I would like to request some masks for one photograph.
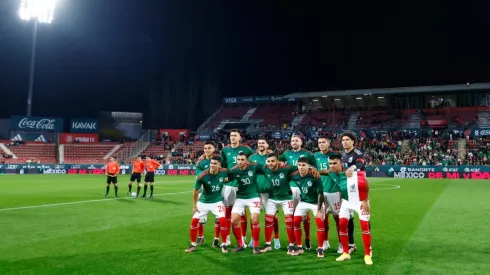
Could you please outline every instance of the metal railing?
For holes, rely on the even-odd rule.
[[[126,162],[130,161],[136,157],[143,152],[150,143],[151,141],[155,140],[157,134],[155,130],[148,130],[134,143],[129,147],[122,150],[113,155],[118,161],[122,161]]]

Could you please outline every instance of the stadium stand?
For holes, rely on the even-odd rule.
[[[107,159],[104,159],[114,148],[121,144],[114,142],[102,142],[104,143],[88,144],[64,144],[64,163],[75,164],[103,164],[107,162]],[[121,150],[126,147],[130,146],[131,143],[126,143],[122,145],[117,151]]]
[[[25,142],[3,141],[1,142],[6,145],[16,158],[11,157],[9,158],[4,158],[5,163],[17,164],[26,163],[33,162],[31,163],[51,164],[56,163],[56,144],[41,142],[29,141]]]

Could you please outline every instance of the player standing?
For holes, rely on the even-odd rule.
[[[204,154],[196,164],[196,176],[198,177],[204,171],[208,170],[210,166],[211,159],[215,156],[216,149],[214,143],[210,141],[206,141],[203,150]],[[200,220],[198,227],[198,234],[197,245],[203,244],[204,240],[204,225],[206,222],[206,217]],[[216,217],[214,227],[214,235],[215,237],[212,246],[214,247],[218,247],[219,242],[220,224],[219,219]]]
[[[272,153],[268,155],[267,162],[267,167],[263,169],[263,173],[270,184],[271,188],[269,198],[267,201],[265,223],[265,234],[266,242],[265,247],[260,251],[263,253],[272,250],[271,245],[274,218],[278,210],[278,206],[282,207],[285,218],[286,227],[289,243],[287,255],[294,253],[294,238],[293,221],[294,203],[290,183],[290,174],[297,171],[297,167],[290,166],[280,167],[278,157],[276,154]]]
[[[331,185],[328,180],[328,176],[321,175],[321,180],[324,188],[323,192],[326,197],[325,201],[331,202],[333,203],[329,205],[325,205],[325,217],[324,221],[325,233],[323,247],[324,250],[326,250],[330,247],[329,240],[329,221],[328,219],[329,213],[332,213],[336,224],[337,234],[338,236],[339,225],[339,221],[338,212],[340,209],[341,200],[340,199],[340,193],[339,189],[337,185]],[[322,136],[318,138],[318,144],[319,152],[314,153],[318,170],[329,170],[329,158],[333,155],[337,154],[329,151],[330,141],[327,137]],[[342,247],[339,239],[339,243],[337,252],[340,254],[342,253]]]
[[[106,189],[106,193],[105,197],[108,197],[109,192],[110,188],[110,184],[113,183],[114,185],[115,197],[118,197],[118,186],[117,175],[119,174],[120,170],[119,164],[115,161],[115,158],[111,156],[107,165],[106,164],[105,174],[107,177],[106,184],[107,182]]]
[[[147,193],[148,183],[150,183],[150,194],[149,198],[153,198],[153,191],[154,189],[153,185],[154,181],[155,171],[161,164],[157,161],[152,159],[148,156],[146,158],[145,164],[147,173],[146,173],[144,181],[144,192],[142,198],[145,198]]]
[[[357,142],[356,136],[351,132],[345,132],[341,134],[341,139],[342,145],[344,149],[342,153],[342,161],[347,177],[350,177],[356,169],[360,171],[365,171],[365,162],[363,153],[358,149],[353,147]],[[349,254],[357,250],[354,240],[354,217],[352,216],[349,220],[348,226],[349,242]]]
[[[302,149],[303,142],[299,135],[293,135],[291,138],[291,145],[292,149],[284,152],[280,157],[279,155],[279,160],[284,162],[291,166],[297,166],[298,160],[301,157],[305,157],[312,166],[315,167],[316,163],[315,159],[310,151]],[[309,214],[304,217],[305,244],[305,249],[310,250],[311,249],[310,236],[310,218]]]
[[[136,179],[137,183],[137,195],[138,197],[140,192],[141,186],[141,174],[144,172],[145,168],[145,164],[140,156],[139,155],[133,163],[133,167],[131,177],[128,186],[128,193],[126,194],[131,194],[132,186],[132,184]]]
[[[196,250],[197,242],[197,238],[198,224],[201,219],[207,217],[208,213],[211,212],[219,219],[220,223],[222,242],[221,248],[223,253],[227,253],[228,252],[226,244],[228,230],[225,215],[225,208],[223,202],[223,198],[222,191],[224,186],[224,182],[228,175],[227,169],[221,169],[221,158],[216,156],[211,159],[208,170],[206,170],[199,175],[194,186],[193,201],[193,216],[190,229],[190,237],[191,245],[184,252],[193,252]],[[202,187],[202,193],[199,198],[199,191]]]
[[[351,248],[349,246],[348,224],[352,217],[353,213],[357,212],[359,217],[362,233],[365,254],[364,258],[366,265],[372,265],[373,263],[371,257],[371,237],[369,219],[370,221],[369,190],[369,186],[364,171],[358,171],[354,172],[349,176],[346,172],[342,172],[342,167],[340,161],[340,156],[336,155],[337,156],[331,155],[329,163],[331,172],[328,175],[330,179],[333,183],[338,185],[341,193],[342,200],[339,213],[340,221],[340,239],[343,249],[343,254],[335,260],[338,261],[344,261],[350,259]]]
[[[230,145],[223,148],[221,152],[221,157],[223,161],[222,166],[230,171],[237,163],[237,158],[239,153],[242,152],[248,157],[254,154],[254,151],[248,146],[240,144],[241,136],[237,129],[232,129],[230,132]],[[225,196],[226,217],[228,224],[228,228],[231,228],[231,216],[233,203],[227,201],[227,196]],[[245,211],[240,221],[242,222],[246,232],[242,232],[242,234],[246,235],[247,223],[247,216]],[[227,191],[225,185],[225,194]],[[244,244],[246,243],[244,240]]]
[[[262,165],[266,165],[269,145],[265,137],[259,137],[257,145],[257,153],[253,154],[249,159],[250,162],[255,163]],[[265,175],[257,174],[257,183],[258,189],[261,199],[261,204],[264,210],[265,209],[269,195],[270,188],[270,184],[264,176]],[[274,232],[274,249],[280,249],[281,247],[279,237],[279,230],[278,217],[277,212],[274,218],[273,228]],[[249,246],[253,246],[253,237],[249,245]]]
[[[260,215],[260,199],[257,186],[257,172],[262,171],[261,167],[256,164],[250,164],[244,152],[239,152],[237,159],[237,165],[229,171],[229,179],[234,180],[232,184],[237,187],[236,198],[232,211],[232,226],[233,232],[239,245],[233,249],[232,252],[236,252],[243,251],[245,247],[242,236],[240,221],[241,215],[247,210],[244,208],[248,208],[251,214],[251,218],[253,242],[253,254],[260,254],[259,244],[260,232],[259,213]]]
[[[301,199],[294,212],[294,231],[297,248],[291,255],[295,256],[303,254],[304,252],[302,245],[302,236],[301,223],[305,215],[309,215],[310,210],[314,213],[316,218],[318,243],[317,256],[322,258],[324,257],[323,242],[325,228],[324,227],[324,213],[322,212],[321,205],[319,207],[319,197],[323,197],[323,188],[321,180],[319,178],[315,178],[309,173],[310,165],[308,161],[305,157],[298,158],[298,171],[294,173],[291,178],[293,186],[298,187],[301,193]]]

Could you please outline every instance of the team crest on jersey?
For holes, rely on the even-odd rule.
[[[352,192],[356,192],[356,188],[355,184],[349,186],[349,191]]]
[[[282,180],[284,177],[284,173],[280,173],[279,176]]]
[[[219,182],[223,182],[223,178],[221,176],[219,179]]]
[[[311,187],[312,186],[312,182],[310,181],[307,182],[308,187]]]
[[[253,172],[252,171],[248,171],[248,176],[251,177],[253,176]]]
[[[350,164],[353,160],[353,157],[351,157],[353,156],[349,157],[348,161]]]

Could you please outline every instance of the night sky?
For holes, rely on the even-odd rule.
[[[269,1],[101,0],[60,0],[52,25],[41,25],[39,29],[33,104],[33,116],[97,117],[100,110],[145,112],[145,127],[196,127],[221,104],[221,97],[259,95],[283,95],[300,91],[305,92],[327,90],[490,82],[490,44],[488,36],[490,22],[488,1],[447,1],[443,4],[432,1],[419,5],[410,1],[365,1],[361,3],[332,4],[328,1]],[[18,0],[0,0],[0,118],[16,114],[25,115],[33,24],[18,18]]]

